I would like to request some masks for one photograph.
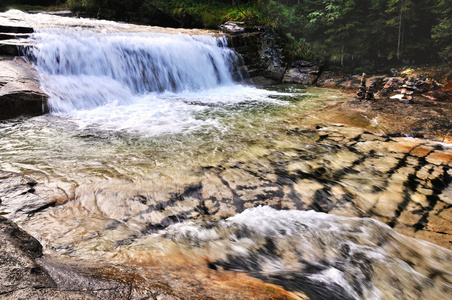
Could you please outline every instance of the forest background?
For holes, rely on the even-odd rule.
[[[259,0],[199,0],[195,1],[181,0],[22,0],[1,0],[0,9],[17,8],[26,10],[35,9],[59,9],[66,8],[78,13],[82,16],[96,17],[142,24],[178,27],[215,28],[227,21],[243,22],[250,26],[270,26],[281,32],[285,39],[286,55],[292,60],[322,60],[327,63],[343,67],[373,69],[404,64],[426,64],[430,63],[447,64],[452,63],[452,0]]]

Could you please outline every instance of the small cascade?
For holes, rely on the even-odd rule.
[[[345,217],[311,211],[281,211],[265,206],[246,210],[242,213],[222,221],[205,223],[188,222],[175,224],[165,229],[162,236],[178,245],[181,253],[189,253],[190,257],[199,255],[208,261],[211,269],[220,269],[246,272],[265,281],[277,284],[290,291],[306,293],[312,299],[446,299],[452,290],[451,282],[452,252],[439,246],[407,237],[397,233],[388,226],[374,219]]]
[[[115,101],[120,104],[131,104],[135,97],[151,94],[193,92],[197,92],[234,84],[232,74],[238,63],[238,59],[233,50],[229,49],[225,38],[208,35],[171,34],[150,32],[132,33],[127,32],[113,33],[99,32],[77,28],[55,28],[51,29],[40,29],[33,35],[37,45],[29,52],[29,57],[34,63],[41,76],[43,89],[50,95],[50,107],[53,112],[69,112],[96,108]]]

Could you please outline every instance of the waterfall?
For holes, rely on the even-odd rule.
[[[142,134],[146,136],[212,130],[227,130],[228,124],[221,118],[227,111],[235,106],[252,105],[263,102],[278,102],[274,96],[277,92],[265,90],[239,84],[233,80],[242,80],[240,60],[233,50],[227,47],[227,39],[207,32],[174,31],[148,27],[145,31],[132,31],[127,28],[115,29],[114,25],[104,26],[69,26],[66,22],[63,26],[48,28],[37,28],[32,37],[35,41],[35,46],[28,51],[27,56],[39,73],[42,90],[49,96],[49,105],[51,113],[75,124],[82,129],[124,131]]]
[[[39,29],[34,35],[36,45],[29,55],[41,76],[43,89],[50,97],[50,111],[67,113],[79,110],[92,109],[115,101],[119,104],[127,104],[133,102],[134,98],[150,94],[198,92],[220,87],[233,85],[232,73],[237,66],[238,58],[232,50],[228,48],[226,38],[207,35],[196,35],[143,32],[137,33],[124,32],[108,33],[78,28]]]

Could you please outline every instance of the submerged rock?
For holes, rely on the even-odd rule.
[[[24,115],[40,115],[48,112],[49,110],[47,102],[48,98],[46,94],[41,90],[38,79],[38,75],[34,69],[27,62],[21,58],[0,58],[0,68],[2,71],[0,75],[0,119],[6,119],[13,118]]]
[[[11,172],[0,171],[0,213],[12,220],[17,221],[26,219],[30,215],[38,213],[47,208],[61,204],[67,201],[71,198],[70,187],[66,188],[68,192],[57,186],[52,186],[41,183],[27,176]]]
[[[207,284],[196,278],[200,274],[199,270],[194,278],[191,268],[178,267],[177,272],[171,272],[171,266],[167,268],[123,266],[119,267],[112,264],[89,262],[47,255],[43,255],[43,248],[37,240],[8,219],[0,216],[0,298],[13,300],[22,299],[128,299],[230,299],[232,294],[234,298],[248,299],[255,297],[262,299],[295,299],[291,295],[280,288],[243,275],[227,276],[225,272],[214,277],[225,276],[219,280],[220,284]],[[230,287],[220,285],[225,282],[230,283]],[[308,299],[300,296],[296,299]]]

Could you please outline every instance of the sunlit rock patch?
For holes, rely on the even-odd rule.
[[[252,161],[240,162],[208,170],[209,178],[218,177],[222,183],[216,189],[214,197],[217,203],[227,203],[234,206],[237,212],[253,206],[264,205],[285,209],[313,210],[347,216],[373,217],[389,225],[398,231],[411,236],[427,240],[451,249],[450,211],[450,187],[452,172],[452,153],[450,145],[416,139],[372,134],[361,130],[342,127],[328,127],[313,131],[293,130],[291,134],[309,134],[318,135],[318,143],[304,149],[292,149],[298,154],[276,151]],[[218,197],[222,190],[225,196],[228,190],[232,197]],[[218,212],[211,208],[207,214],[215,216]],[[210,203],[208,196],[204,201]],[[206,182],[202,186],[210,186]]]

